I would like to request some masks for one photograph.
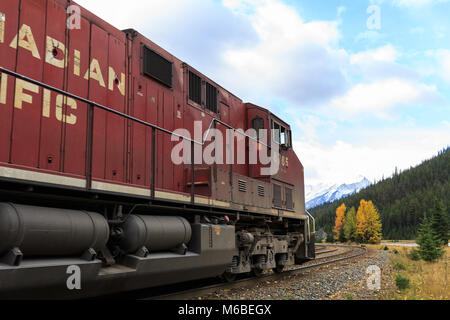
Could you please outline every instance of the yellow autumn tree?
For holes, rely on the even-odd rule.
[[[356,221],[356,237],[358,242],[362,242],[362,243],[366,242],[366,230],[368,229],[367,216],[366,211],[367,213],[367,205],[368,205],[367,201],[361,199],[360,204],[356,216],[357,223]]]
[[[368,228],[367,232],[368,242],[374,244],[378,244],[381,242],[382,238],[382,225],[379,213],[372,201],[369,201],[368,205],[368,209],[369,209],[367,217],[368,217]]]
[[[357,240],[364,243],[380,243],[382,238],[382,225],[378,211],[372,201],[367,201],[363,199],[360,203],[356,217],[356,232]]]
[[[336,213],[336,215],[335,226],[333,230],[334,232],[334,237],[335,241],[338,241],[340,239],[341,235],[342,227],[344,223],[346,210],[347,209],[344,203],[341,206],[337,208]]]

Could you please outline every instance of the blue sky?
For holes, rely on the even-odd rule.
[[[406,169],[432,156],[450,144],[450,5],[450,0],[326,0],[320,1],[268,0],[208,0],[96,1],[80,0],[79,3],[119,28],[134,28],[245,100],[267,107],[290,123],[294,131],[294,147],[304,165],[307,184],[347,182],[360,174],[372,180],[391,175],[395,168]]]

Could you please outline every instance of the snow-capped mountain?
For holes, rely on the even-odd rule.
[[[343,198],[347,196],[358,192],[368,187],[371,183],[368,179],[360,175],[356,180],[356,182],[352,182],[339,185],[331,185],[321,184],[314,186],[305,186],[306,200],[306,205],[307,209],[313,208],[322,204],[335,201]]]

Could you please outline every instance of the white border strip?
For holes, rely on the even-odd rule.
[[[52,174],[50,174],[0,166],[0,177],[22,180],[28,180],[36,182],[62,185],[71,187],[86,188],[86,180]],[[152,192],[149,189],[102,182],[94,181],[92,183],[92,190],[100,191],[104,191],[123,194],[136,195],[150,197]],[[160,191],[156,191],[154,196],[158,199],[177,201],[189,203],[191,199],[190,196],[174,193]],[[232,207],[231,203],[199,197],[195,197],[195,202],[198,204],[209,205],[225,208],[230,208]],[[250,211],[265,214],[277,216],[279,215],[278,210],[249,207]],[[295,214],[295,213],[282,211],[281,215],[286,217],[301,218],[301,215]]]
[[[86,179],[81,179],[51,174],[44,173],[5,167],[0,166],[0,177],[10,178],[14,179],[25,180],[30,180],[36,182],[45,183],[56,184],[73,187],[82,188],[86,188]]]

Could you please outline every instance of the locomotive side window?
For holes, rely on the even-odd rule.
[[[263,131],[265,128],[264,119],[263,119],[259,117],[255,117],[252,121],[252,129],[254,129],[256,131],[257,139],[260,140],[264,138],[264,131]]]
[[[291,130],[287,130],[287,147],[290,148],[292,147],[292,132]]]
[[[282,146],[288,149],[292,147],[292,142],[291,131],[284,127],[273,121],[272,122],[272,132],[273,140]]]
[[[151,77],[165,85],[172,88],[172,63],[157,53],[145,46],[144,45],[143,55],[144,55],[143,59],[144,63],[144,74]]]
[[[273,121],[272,122],[272,133],[273,139],[276,143],[280,144],[281,138],[281,126],[277,123]]]
[[[201,78],[192,72],[190,70],[189,75],[189,99],[196,103],[201,105],[202,87],[202,83]]]
[[[206,108],[211,111],[215,113],[217,113],[217,104],[218,92],[216,87],[208,83],[206,83]]]
[[[287,133],[285,128],[283,127],[281,127],[280,134],[280,144],[282,145],[286,145],[287,139]]]

